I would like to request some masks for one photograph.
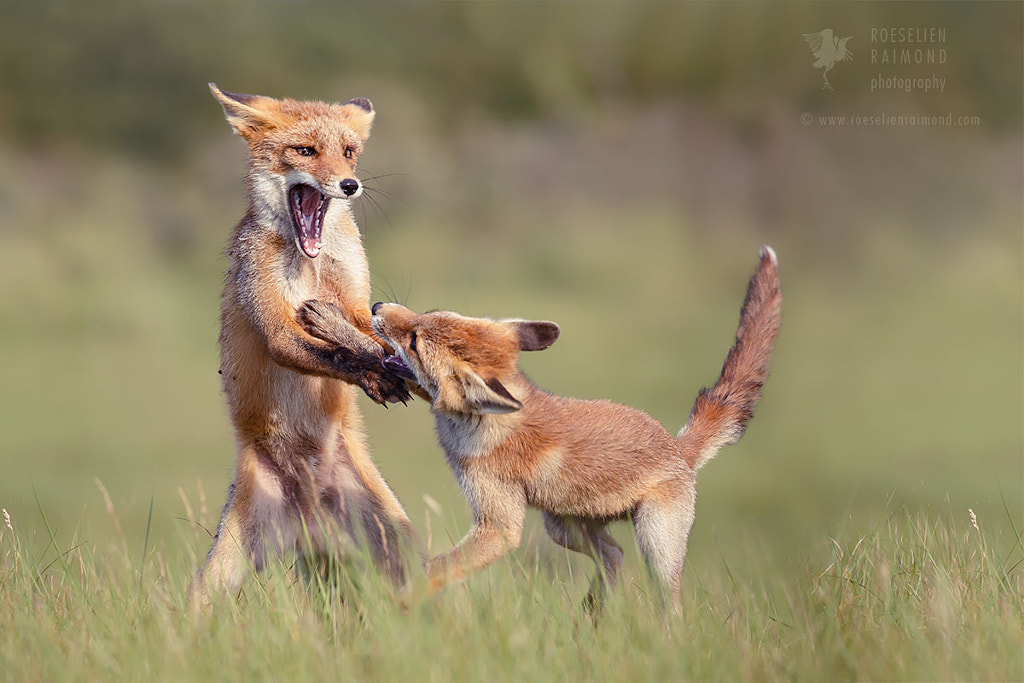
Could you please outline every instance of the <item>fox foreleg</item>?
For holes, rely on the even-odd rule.
[[[387,372],[381,363],[384,350],[391,352],[390,347],[373,335],[368,335],[352,323],[341,308],[329,302],[321,300],[307,300],[299,308],[295,316],[302,328],[312,336],[327,342],[337,347],[335,360],[339,366],[351,365],[362,368],[362,373],[378,384],[388,384],[385,400],[393,402],[398,401],[404,402],[410,398],[410,390],[429,401],[430,397],[417,386]],[[369,366],[357,357],[369,344],[372,352]],[[363,387],[369,396],[381,404],[367,389]]]
[[[426,570],[431,592],[435,592],[448,583],[464,579],[467,575],[485,567],[519,546],[526,512],[525,492],[515,487],[509,487],[490,477],[473,477],[459,476],[462,488],[473,509],[474,524],[464,538],[451,551],[427,561]]]
[[[521,529],[514,531],[503,529],[487,524],[478,523],[474,525],[464,539],[448,552],[428,561],[426,567],[431,593],[435,592],[448,583],[463,580],[467,575],[487,566],[518,546],[520,541]]]
[[[384,356],[384,348],[379,340],[366,334],[350,322],[340,308],[328,302],[320,300],[310,300],[303,303],[296,312],[296,320],[305,332],[319,340],[327,342],[333,346],[330,355],[330,364],[344,375],[346,380],[361,387],[367,395],[377,403],[398,402],[405,403],[410,397],[405,381],[387,372],[381,362]]]

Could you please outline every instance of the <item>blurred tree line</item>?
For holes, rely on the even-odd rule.
[[[800,35],[827,27],[852,36],[853,62],[842,67],[867,79],[873,68],[868,59],[870,27],[929,25],[948,28],[950,59],[944,69],[950,88],[941,96],[915,95],[920,112],[944,115],[953,103],[980,117],[989,130],[1019,132],[1021,120],[1022,7],[1021,3],[743,3],[605,2],[599,3],[481,2],[323,3],[291,2],[4,2],[0,16],[0,139],[29,150],[45,142],[174,158],[219,121],[211,115],[205,83],[212,80],[239,92],[329,98],[323,83],[379,78],[403,82],[453,128],[469,115],[509,119],[577,116],[612,103],[696,98],[742,122],[754,100],[783,99],[796,110],[856,103],[865,93],[848,86],[829,99],[815,87],[810,55]]]

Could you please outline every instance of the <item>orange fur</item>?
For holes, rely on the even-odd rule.
[[[189,589],[193,605],[207,604],[212,591],[237,591],[250,567],[259,570],[269,555],[298,549],[321,553],[346,542],[361,528],[376,562],[396,581],[404,580],[395,527],[418,550],[419,541],[401,505],[369,457],[356,400],[357,386],[379,403],[408,399],[405,382],[387,374],[379,363],[388,349],[373,335],[367,302],[370,290],[369,269],[349,203],[361,189],[354,168],[373,121],[373,107],[365,98],[338,105],[224,93],[211,83],[211,91],[224,109],[227,120],[249,148],[249,209],[234,231],[227,252],[230,262],[222,298],[220,342],[222,383],[236,435],[237,452],[235,474],[212,549]],[[332,342],[313,336],[304,329],[297,309],[306,299],[318,299],[337,313],[338,331]]]
[[[763,247],[759,266],[750,282],[735,343],[727,357],[720,378],[710,390],[702,390],[683,430],[674,438],[655,420],[639,410],[608,402],[556,397],[535,387],[517,367],[518,351],[543,349],[555,341],[559,330],[553,323],[472,319],[448,312],[417,314],[397,304],[376,304],[373,309],[372,327],[393,347],[404,365],[431,396],[436,430],[449,463],[473,511],[474,526],[452,551],[428,561],[427,572],[434,589],[485,566],[519,544],[526,506],[541,509],[547,531],[557,543],[593,557],[600,570],[588,598],[598,599],[606,581],[616,580],[623,553],[604,527],[613,520],[631,517],[647,563],[677,604],[688,535],[695,515],[696,471],[722,447],[739,439],[760,395],[781,317],[781,299],[775,254]]]

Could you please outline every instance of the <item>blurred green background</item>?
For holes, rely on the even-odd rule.
[[[232,435],[219,390],[216,342],[224,244],[244,208],[244,152],[206,88],[210,80],[231,91],[341,101],[367,95],[379,113],[359,172],[373,190],[357,206],[378,298],[481,315],[551,319],[562,325],[562,338],[550,350],[522,358],[535,382],[557,393],[614,399],[649,411],[673,432],[681,426],[699,387],[713,382],[734,333],[744,288],[762,242],[776,247],[782,268],[785,319],[764,398],[745,438],[704,469],[688,571],[717,571],[755,553],[778,563],[823,548],[839,528],[870,528],[898,509],[943,511],[997,529],[1024,517],[1024,302],[1022,298],[1022,15],[1021,3],[413,3],[349,6],[304,3],[96,2],[92,3],[5,3],[0,24],[0,374],[0,504],[45,547],[40,506],[58,535],[100,543],[117,535],[96,480],[102,482],[129,543],[141,547],[153,501],[151,547],[190,557],[206,552],[205,536],[180,518],[196,516],[212,529],[232,472]],[[375,458],[419,527],[439,552],[465,531],[469,514],[438,449],[424,402],[385,411],[365,401],[368,435]],[[836,93],[827,93],[803,35],[825,28],[849,37],[853,59],[828,74]],[[821,116],[883,115],[977,116],[979,126],[830,126]],[[876,27],[939,27],[947,32],[942,45],[875,45],[869,40]],[[944,49],[942,64],[873,65],[872,48]],[[943,77],[942,92],[871,91],[877,75]],[[547,556],[561,558],[532,516],[526,536]]]

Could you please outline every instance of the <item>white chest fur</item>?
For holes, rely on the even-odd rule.
[[[321,297],[321,288],[325,281],[330,281],[332,289],[341,289],[357,300],[369,299],[369,268],[359,232],[351,216],[347,203],[342,200],[333,200],[325,218],[322,234],[323,248],[317,258],[309,259],[293,244],[294,238],[290,237],[284,249],[277,254],[274,266],[276,282],[285,301],[293,308],[298,308],[304,301]],[[278,220],[284,225],[277,225],[276,229],[281,233],[294,232],[289,215]]]
[[[351,292],[360,300],[367,300],[369,296],[369,268],[362,242],[361,236],[351,213],[351,207],[347,201],[334,199],[325,217],[323,234],[324,242],[323,253],[342,267],[331,273],[331,277],[337,278],[344,289]]]
[[[504,414],[495,414],[455,416],[435,412],[435,428],[442,446],[448,456],[459,460],[487,455],[493,451],[512,435],[521,418],[517,413]]]

